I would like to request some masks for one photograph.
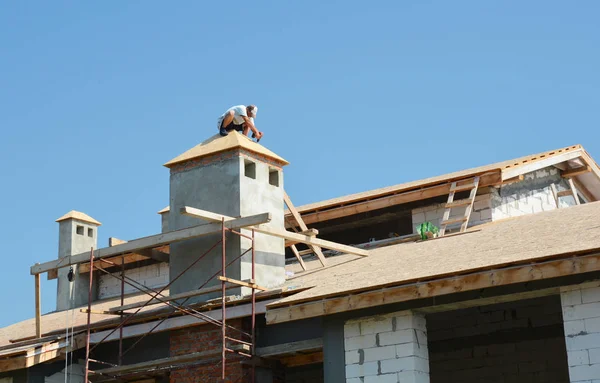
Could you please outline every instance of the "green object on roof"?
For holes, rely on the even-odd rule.
[[[424,222],[416,228],[417,232],[421,237],[422,240],[426,240],[430,238],[434,238],[438,236],[439,231],[438,227],[437,227],[430,222]]]

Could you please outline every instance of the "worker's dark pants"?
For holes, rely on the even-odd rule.
[[[221,124],[220,133],[222,136],[226,136],[230,131],[235,130],[239,132],[243,132],[244,128],[244,124],[238,125],[234,124],[233,121],[227,126],[225,127],[224,128]]]

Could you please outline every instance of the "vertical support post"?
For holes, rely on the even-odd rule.
[[[36,329],[36,337],[41,339],[41,295],[40,278],[40,274],[35,274],[35,307]]]
[[[222,377],[223,381],[225,380],[226,360],[226,285],[224,280],[221,281],[222,299],[222,340]],[[222,269],[221,273],[224,278],[226,277],[226,239],[224,221],[225,223],[224,217],[222,220]]]
[[[88,299],[87,322],[86,347],[85,372],[84,383],[89,383],[89,364],[90,342],[90,338],[91,316],[91,311],[92,295],[93,283],[94,263],[93,265],[94,257],[94,248],[92,247],[90,251],[90,261],[89,284]]]
[[[125,275],[125,271],[124,254],[121,258],[121,298],[120,302],[122,307],[124,304],[124,297]],[[123,326],[121,326],[119,330],[119,350],[118,365],[120,366],[122,365],[123,351]],[[123,321],[123,311],[121,311],[120,316],[120,320]]]
[[[250,354],[254,357],[255,353],[255,312],[256,290],[252,287],[251,294],[251,341],[252,345]],[[255,231],[256,230],[252,229],[252,240],[251,247],[252,245],[251,273],[252,283],[256,283],[255,274]],[[251,383],[255,383],[255,363],[252,363],[251,368]]]

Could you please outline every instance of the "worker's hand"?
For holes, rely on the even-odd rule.
[[[263,132],[260,132],[260,130],[256,136],[257,141],[258,143],[263,136]]]

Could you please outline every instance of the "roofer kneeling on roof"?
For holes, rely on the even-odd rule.
[[[218,118],[218,128],[222,136],[226,136],[230,131],[234,130],[241,132],[245,135],[247,135],[251,129],[253,131],[252,138],[256,138],[257,142],[262,138],[263,134],[257,130],[254,124],[254,119],[256,116],[258,108],[254,105],[245,106],[243,105],[238,105],[230,108],[222,115]]]

